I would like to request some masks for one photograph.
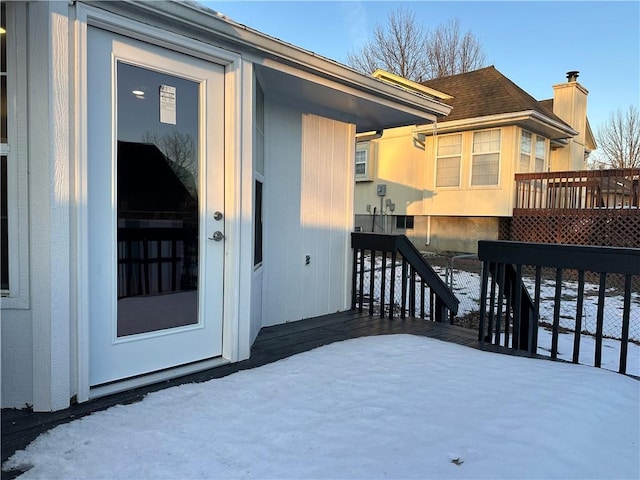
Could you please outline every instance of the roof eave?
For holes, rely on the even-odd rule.
[[[579,134],[575,130],[541,113],[534,110],[525,110],[527,111],[514,112],[448,121],[438,122],[437,127],[437,133],[448,133],[458,131],[475,130],[493,127],[513,125],[523,125],[533,122],[550,134],[551,139],[569,138]],[[418,126],[413,132],[429,135],[434,133],[434,126]]]

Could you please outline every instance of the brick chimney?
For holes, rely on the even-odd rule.
[[[585,150],[587,113],[587,101],[588,91],[577,80],[579,71],[570,71],[566,73],[567,82],[559,84],[553,86],[554,93],[553,102],[553,112],[579,133],[569,141],[569,145],[558,150],[554,156],[552,170],[581,170],[586,168]]]

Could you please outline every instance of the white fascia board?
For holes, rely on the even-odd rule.
[[[259,54],[267,59],[291,65],[296,75],[300,75],[300,70],[306,71],[366,94],[392,104],[405,106],[422,115],[427,114],[425,118],[448,115],[451,110],[450,106],[438,101],[429,99],[361,73],[335,61],[285,42],[233,21],[216,12],[193,2],[188,3],[175,1],[155,2],[127,0],[121,2],[86,2],[107,10],[127,12],[133,9],[151,14],[147,18],[165,18],[170,25],[178,22],[193,29],[194,38],[203,39],[198,34],[209,36],[213,33],[216,37],[236,46],[245,51]]]
[[[579,133],[565,125],[560,123],[534,110],[523,111],[464,119],[453,121],[446,121],[437,123],[437,133],[458,131],[517,124],[526,121],[535,121],[541,124],[545,127],[557,131],[562,138],[566,138],[573,137]],[[434,127],[431,125],[419,126],[412,133],[430,135],[434,133]]]

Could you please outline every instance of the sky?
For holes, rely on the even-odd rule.
[[[348,53],[356,51],[366,44],[376,24],[386,25],[389,12],[401,6],[414,11],[417,19],[428,30],[457,17],[462,32],[471,31],[483,46],[487,65],[492,65],[539,101],[553,97],[552,85],[566,82],[566,72],[576,70],[580,72],[578,80],[588,91],[588,117],[594,132],[618,109],[624,112],[632,105],[640,106],[640,2],[554,1],[523,2],[519,1],[425,1],[403,2],[367,1],[329,1],[323,2],[301,1],[200,1],[205,5],[242,24],[341,63],[346,63]]]
[[[183,385],[150,394],[139,403],[116,406],[50,430],[7,461],[2,469],[31,467],[21,478],[127,479],[216,478],[374,479],[378,478],[497,479],[563,479],[640,478],[640,381],[597,368],[485,352],[412,334],[356,338],[326,346],[264,366],[203,383]]]

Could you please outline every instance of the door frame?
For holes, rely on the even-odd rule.
[[[240,288],[241,222],[242,161],[247,162],[247,156],[241,154],[240,135],[242,125],[242,99],[246,94],[246,76],[251,73],[249,68],[242,69],[243,63],[239,54],[225,50],[155,27],[144,24],[83,4],[77,4],[75,27],[76,65],[75,106],[74,167],[75,219],[76,231],[75,246],[76,260],[75,289],[77,293],[76,310],[77,345],[76,349],[77,401],[81,402],[97,397],[212,367],[217,364],[236,361],[245,354],[239,334],[249,328],[241,323],[239,295]],[[224,66],[224,131],[225,243],[223,284],[222,357],[215,359],[178,367],[92,389],[89,380],[89,361],[90,351],[89,330],[90,326],[88,252],[89,248],[87,191],[88,181],[88,155],[87,102],[89,88],[87,70],[87,39],[89,27],[94,27]]]

